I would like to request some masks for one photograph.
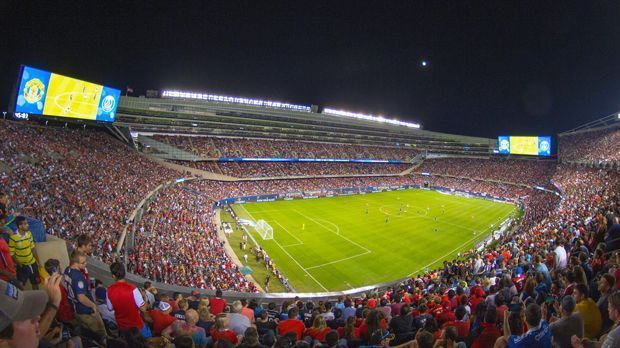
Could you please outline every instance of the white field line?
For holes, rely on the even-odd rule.
[[[296,240],[297,240],[298,244],[293,244],[295,245],[299,245],[304,244],[303,241],[298,238],[293,234],[286,228],[276,220],[273,221],[278,225],[288,234]]]
[[[352,244],[353,244],[362,249],[368,252],[372,251],[363,246],[356,242],[355,242],[344,236],[339,234],[338,232],[335,232],[331,230],[316,220],[302,213],[295,209],[292,210],[294,211],[300,215],[314,222],[322,227],[328,231],[333,233]]]
[[[287,256],[297,264],[299,268],[300,268],[312,279],[325,291],[328,292],[329,290],[322,285],[317,279],[308,272],[306,268],[305,268],[289,253],[276,241],[278,240],[273,239],[273,240],[281,249]]]
[[[318,268],[329,265],[352,259],[355,258],[371,253],[371,251],[365,251],[365,252],[355,255],[345,258],[329,262],[313,266],[305,268],[308,270]]]
[[[301,269],[314,281],[325,291],[328,292],[329,290],[323,286],[323,284],[319,282],[316,278],[307,271],[307,269],[302,266],[289,252],[285,250],[283,246],[274,238],[273,240],[278,247]],[[242,207],[248,215],[256,222],[255,218],[249,212],[243,205],[241,205],[241,209]]]
[[[408,277],[413,275],[423,270],[431,265],[444,259],[449,255],[456,251],[464,246],[477,238],[481,238],[479,237],[481,236],[477,235],[457,247],[451,251],[440,257],[434,261],[419,269],[407,275]],[[507,214],[509,215],[504,216],[505,219],[507,217],[511,214]],[[498,222],[502,220],[501,218]]]

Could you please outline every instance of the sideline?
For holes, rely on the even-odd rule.
[[[224,248],[226,253],[236,265],[240,268],[245,265],[240,261],[238,257],[232,248],[232,247],[221,227],[221,209],[216,209],[215,214],[217,234],[218,239],[225,241]],[[261,292],[265,292],[261,285],[254,278],[251,274],[245,276],[248,280],[252,282]]]

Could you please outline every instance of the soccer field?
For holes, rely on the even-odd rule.
[[[263,219],[274,228],[274,240],[263,240],[253,229],[249,228],[255,240],[263,247],[297,292],[316,292],[345,290],[399,279],[423,271],[425,267],[434,267],[481,241],[495,228],[515,211],[515,205],[481,199],[449,195],[427,190],[413,189],[409,190],[315,199],[236,204],[233,208],[240,218],[256,221]]]

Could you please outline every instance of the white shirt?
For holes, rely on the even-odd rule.
[[[555,257],[555,268],[559,270],[566,268],[568,260],[567,259],[567,253],[563,246],[558,246],[554,249]]]

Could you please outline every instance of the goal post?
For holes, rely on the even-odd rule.
[[[262,238],[264,240],[269,240],[273,239],[273,228],[264,220],[261,219],[257,221],[255,229]]]

